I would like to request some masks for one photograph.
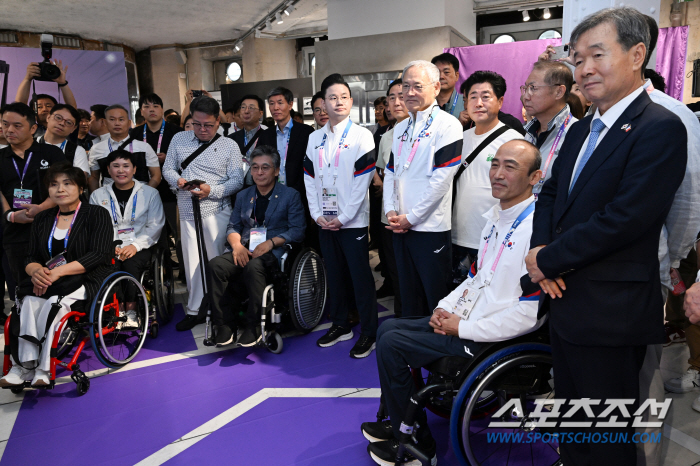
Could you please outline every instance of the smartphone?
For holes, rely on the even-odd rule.
[[[196,187],[198,188],[201,184],[205,184],[205,181],[194,179],[196,180],[192,180],[185,183],[183,187],[187,188],[190,187]]]
[[[569,57],[569,46],[570,45],[566,44],[565,45],[557,46],[553,47],[555,51],[555,53],[549,58],[553,61],[559,60],[565,58]]]
[[[203,95],[203,91],[201,90],[193,90],[192,92],[193,98],[201,97]]]

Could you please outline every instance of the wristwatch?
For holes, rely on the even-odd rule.
[[[68,85],[68,81],[66,79],[65,83],[61,84],[57,83],[58,87],[64,87]]]

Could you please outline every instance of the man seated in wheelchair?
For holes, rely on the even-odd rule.
[[[386,320],[379,328],[377,338],[377,361],[382,395],[391,421],[362,423],[362,432],[369,441],[368,452],[377,464],[394,465],[402,421],[415,390],[410,368],[420,368],[446,356],[473,357],[484,343],[510,339],[530,332],[542,323],[537,320],[539,287],[528,280],[521,282],[523,275],[527,278],[525,259],[530,246],[535,198],[532,194],[532,188],[541,178],[541,157],[537,147],[523,140],[513,140],[500,147],[491,162],[490,175],[492,195],[501,202],[483,215],[488,219],[483,232],[477,261],[472,265],[468,278],[440,302],[431,317],[409,317]],[[436,445],[428,427],[425,411],[418,418],[418,448],[431,458],[431,464],[436,464]],[[412,458],[407,464],[421,464]]]
[[[0,380],[0,387],[20,386],[30,380],[33,387],[45,387],[50,385],[50,352],[56,327],[62,316],[69,312],[72,304],[80,300],[91,301],[107,276],[111,273],[112,231],[108,214],[104,209],[81,202],[79,197],[88,185],[85,173],[68,162],[50,166],[46,174],[49,198],[45,202],[55,206],[37,214],[32,224],[25,270],[28,276],[20,285],[18,297],[22,298],[20,312],[11,316],[10,340],[12,367],[8,374]]]
[[[158,191],[134,178],[136,170],[135,154],[124,150],[116,150],[107,155],[108,171],[113,182],[93,192],[90,197],[90,204],[101,206],[109,212],[113,228],[113,237],[115,241],[122,241],[114,248],[114,254],[118,259],[117,264],[120,269],[132,275],[138,280],[150,265],[152,253],[150,248],[158,242],[165,222],[163,207]],[[123,326],[130,327],[137,327],[136,312],[136,288],[131,286],[124,289],[125,310],[127,321]]]
[[[279,268],[279,261],[284,252],[283,244],[303,241],[306,223],[300,194],[294,189],[277,182],[281,164],[279,152],[271,146],[262,146],[255,149],[250,156],[250,169],[255,185],[238,192],[227,230],[227,249],[224,254],[209,261],[206,270],[207,290],[211,308],[217,346],[235,343],[237,324],[244,326],[238,342],[242,346],[254,346],[261,338],[260,324],[263,293],[273,272]],[[236,316],[226,300],[226,290],[229,284],[235,282],[244,288],[249,300],[247,309]]]

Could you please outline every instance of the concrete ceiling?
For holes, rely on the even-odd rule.
[[[139,50],[161,44],[184,44],[230,40],[238,38],[280,4],[282,0],[208,0],[204,1],[178,0],[92,0],[85,1],[64,0],[24,0],[10,3],[4,2],[0,16],[0,29],[75,35],[85,38],[125,44]],[[264,31],[290,35],[301,32],[327,29],[327,13],[326,0],[300,0],[291,16],[284,15],[284,23],[279,25],[273,20],[272,31]]]

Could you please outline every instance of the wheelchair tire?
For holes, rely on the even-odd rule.
[[[24,391],[24,387],[22,386],[20,387],[10,388],[10,391],[14,394],[20,394]]]
[[[295,329],[303,333],[307,333],[317,326],[322,316],[328,294],[325,266],[319,254],[311,248],[306,248],[300,252],[296,258],[289,274],[288,297],[290,316]]]
[[[166,255],[170,250],[165,248],[160,248],[157,253],[157,257],[153,265],[153,274],[155,278],[155,296],[158,313],[161,322],[164,324],[168,323],[172,318],[174,313],[174,274],[172,265],[170,259]]]
[[[525,437],[531,432],[548,433],[547,429],[533,428],[526,413],[534,411],[535,399],[553,398],[554,390],[551,381],[552,360],[550,346],[538,343],[523,343],[501,349],[485,359],[472,370],[462,385],[454,401],[450,419],[450,436],[457,457],[462,466],[478,466],[487,461],[489,465],[504,465],[513,464],[525,457],[531,457],[534,465],[548,466],[555,465],[559,461],[558,444],[553,437],[546,442],[493,441],[488,438],[501,433],[510,435],[522,433]],[[491,416],[512,400],[525,400],[524,413],[519,413],[519,409],[513,409],[496,418]],[[515,423],[518,427],[489,427],[492,420]]]
[[[275,332],[271,332],[268,337],[267,345],[267,349],[274,354],[280,354],[283,349],[283,340],[279,333]]]
[[[149,331],[149,335],[152,339],[156,339],[158,335],[159,331],[159,324],[156,322],[155,322],[151,324]]]
[[[70,328],[67,323],[62,331],[57,344],[57,351],[56,356],[59,361],[65,359],[72,350],[79,337],[80,332],[76,329]]]
[[[126,272],[116,272],[109,276],[102,284],[92,303],[90,311],[90,323],[92,327],[90,333],[91,344],[99,361],[107,367],[114,369],[120,368],[132,361],[143,345],[148,331],[148,302],[144,288],[138,280]],[[124,328],[126,318],[122,315],[123,304],[123,286],[134,286],[137,293],[137,327]]]

